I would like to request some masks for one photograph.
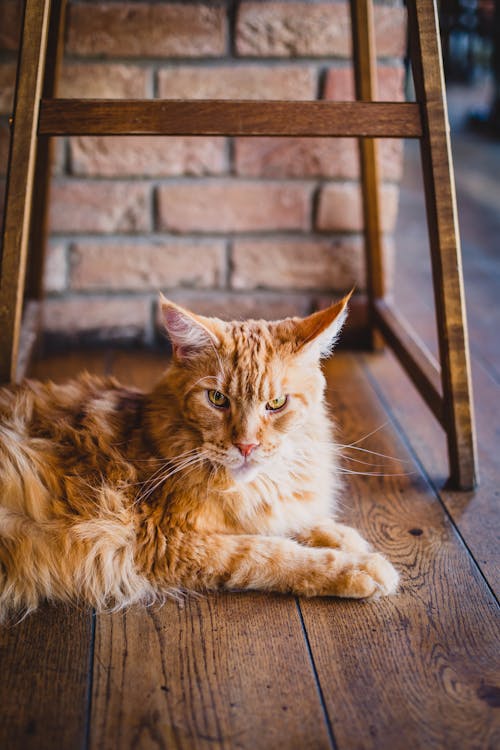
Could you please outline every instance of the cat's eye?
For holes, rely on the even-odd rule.
[[[288,396],[285,395],[272,399],[266,403],[266,410],[271,411],[278,411],[282,409],[286,404],[288,400]]]
[[[207,395],[209,400],[211,404],[218,408],[225,409],[229,407],[230,403],[229,398],[219,391],[211,389],[207,391]]]

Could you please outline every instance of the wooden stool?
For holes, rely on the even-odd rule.
[[[53,98],[63,40],[65,0],[27,0],[20,51],[11,140],[0,283],[0,382],[19,377],[18,355],[25,286],[28,300],[40,301],[46,222],[51,136],[83,135],[302,136],[359,137],[369,309],[374,345],[380,335],[393,351],[447,434],[451,485],[458,489],[472,489],[476,480],[475,440],[472,410],[469,361],[460,252],[436,9],[433,0],[408,0],[410,51],[417,102],[408,103],[376,102],[376,65],[372,3],[368,0],[350,0],[357,102],[305,101],[265,101],[66,100]],[[439,342],[440,364],[436,361],[387,298],[381,248],[379,181],[376,138],[420,138]],[[28,278],[26,273],[29,244],[30,265]]]

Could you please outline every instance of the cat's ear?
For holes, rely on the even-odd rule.
[[[166,331],[172,345],[174,357],[180,360],[194,357],[206,349],[220,346],[220,339],[218,335],[218,321],[195,314],[168,300],[160,292],[160,306]]]
[[[347,306],[354,290],[353,290],[338,302],[323,310],[318,311],[307,317],[295,322],[295,333],[297,342],[298,352],[303,352],[317,358],[329,356],[332,352],[342,327],[347,317]]]

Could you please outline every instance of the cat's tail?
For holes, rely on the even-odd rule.
[[[35,525],[28,517],[0,506],[0,624],[11,620],[14,615],[16,620],[22,619],[37,608],[41,597],[40,587],[37,578],[33,557],[33,546],[31,540]]]

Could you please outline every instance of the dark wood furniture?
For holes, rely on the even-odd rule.
[[[451,487],[468,490],[476,483],[476,452],[460,250],[435,0],[408,0],[410,52],[417,101],[409,103],[376,102],[376,66],[372,2],[368,0],[351,0],[354,58],[357,102],[150,101],[64,100],[53,98],[62,39],[65,0],[27,0],[19,61],[17,88],[13,119],[0,280],[0,381],[16,379],[29,244],[30,248],[29,299],[39,301],[44,246],[50,137],[57,135],[225,135],[350,136],[359,137],[361,159],[369,313],[374,347],[383,339],[390,346],[447,434]],[[439,364],[387,297],[381,245],[377,140],[381,136],[420,139],[439,343]]]

